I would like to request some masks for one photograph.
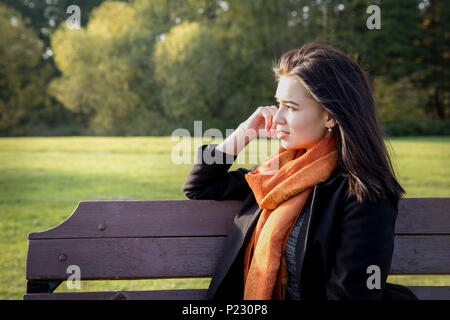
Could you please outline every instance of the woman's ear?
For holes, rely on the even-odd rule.
[[[336,120],[334,119],[332,115],[329,111],[325,109],[325,123],[326,127],[334,127],[336,124]]]

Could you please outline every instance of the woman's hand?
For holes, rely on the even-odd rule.
[[[276,125],[273,121],[273,118],[278,110],[277,106],[259,106],[256,110],[245,122],[241,123],[239,127],[243,128],[246,132],[250,132],[252,137],[257,138],[255,137],[266,138],[271,138],[276,136]],[[256,132],[256,136],[252,134]]]
[[[276,136],[276,125],[272,120],[278,109],[276,106],[268,106],[264,107],[258,107],[256,111],[244,122],[240,124],[238,128],[220,144],[215,149],[229,154],[235,155],[239,154],[239,152],[245,148],[249,142],[258,137],[265,138],[271,138]]]

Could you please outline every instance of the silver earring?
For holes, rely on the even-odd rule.
[[[328,131],[331,132],[332,130],[332,128],[330,127],[328,127]]]

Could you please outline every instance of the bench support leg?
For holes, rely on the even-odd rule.
[[[27,293],[51,293],[64,281],[52,281],[32,280],[28,280],[27,283]]]

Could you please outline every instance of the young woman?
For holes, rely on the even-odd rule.
[[[205,144],[198,150],[199,164],[194,165],[183,185],[183,192],[189,199],[244,200],[242,208],[236,216],[208,290],[208,299],[242,299],[255,300],[280,299],[416,299],[414,295],[407,287],[386,283],[392,259],[398,201],[405,192],[396,179],[377,119],[374,99],[366,75],[352,59],[330,46],[311,43],[283,55],[274,70],[278,84],[275,96],[279,106],[260,107],[229,136],[221,144]],[[227,172],[239,153],[251,140],[260,137],[276,137],[281,141],[280,150],[260,165],[249,169],[242,168]],[[208,164],[202,159],[205,155],[221,160]]]

